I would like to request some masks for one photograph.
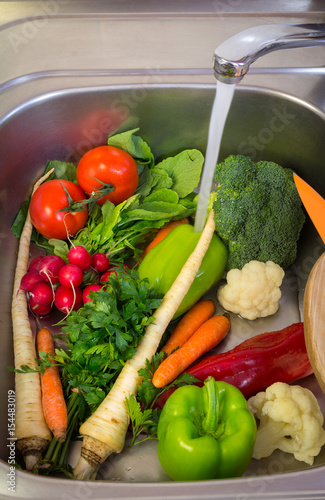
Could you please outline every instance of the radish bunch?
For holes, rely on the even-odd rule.
[[[68,264],[60,257],[56,255],[40,256],[32,260],[29,266],[28,271],[23,277],[20,284],[20,288],[29,294],[29,307],[33,313],[43,316],[49,314],[54,306],[59,310],[67,314],[73,310],[75,310],[85,303],[91,300],[88,295],[90,291],[98,291],[103,287],[103,283],[108,280],[111,273],[116,273],[113,269],[109,270],[110,266],[110,262],[107,256],[102,253],[97,253],[91,256],[87,250],[81,246],[73,246],[68,252]],[[98,276],[98,283],[89,285],[82,287],[84,277],[84,273],[90,269],[94,270]]]

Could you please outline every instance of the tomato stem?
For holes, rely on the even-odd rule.
[[[84,200],[74,201],[69,193],[63,184],[61,184],[64,190],[68,200],[68,205],[61,209],[57,212],[65,212],[74,213],[85,210],[88,204],[88,211],[90,215],[97,201],[114,190],[114,185],[106,184],[99,180],[99,179],[94,178],[103,185],[103,187],[94,191],[90,194],[89,198]]]

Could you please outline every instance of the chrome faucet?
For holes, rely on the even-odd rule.
[[[228,39],[216,48],[214,55],[214,72],[216,79],[224,83],[234,84],[239,82],[248,71],[250,66],[255,60],[264,55],[280,49],[299,48],[315,46],[325,44],[325,24],[279,25],[266,25],[256,26],[243,31]]]

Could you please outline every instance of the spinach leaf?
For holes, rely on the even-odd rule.
[[[199,182],[202,166],[203,166],[204,158],[200,151],[194,149],[183,151],[174,157],[170,157],[164,160],[157,165],[156,168],[165,170],[170,178],[173,180],[172,189],[176,191],[181,198],[183,198],[192,192],[197,186]]]
[[[148,220],[165,219],[168,221],[173,218],[184,218],[185,208],[181,204],[165,202],[163,201],[151,201],[153,202],[144,203],[137,209],[133,210],[127,213],[128,218],[133,220],[138,219]]]
[[[122,149],[130,154],[134,158],[137,163],[144,164],[151,166],[154,165],[154,157],[148,144],[139,136],[134,134],[139,131],[139,127],[135,129],[131,130],[108,137],[107,143],[108,145],[117,147]]]
[[[55,179],[59,179],[68,180],[72,182],[76,183],[76,166],[73,164],[68,162],[64,162],[57,160],[52,160],[54,161],[49,161],[47,165],[44,173],[49,172],[52,168],[56,169],[54,171],[48,179],[48,180]]]

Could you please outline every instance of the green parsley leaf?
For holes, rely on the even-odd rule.
[[[140,404],[137,400],[133,393],[125,400],[125,404],[131,420],[133,433],[131,442],[129,448],[135,445],[143,442],[149,439],[156,439],[158,421],[160,411],[156,409],[148,409],[142,410]],[[137,442],[138,436],[143,432],[146,432],[146,437]]]
[[[147,358],[144,367],[137,372],[143,379],[141,383],[138,387],[138,393],[137,398],[132,394],[125,402],[130,418],[132,426],[133,437],[129,447],[147,440],[156,438],[159,419],[161,410],[153,407],[158,397],[171,388],[177,388],[186,385],[190,385],[199,382],[195,377],[185,372],[178,377],[171,383],[161,389],[156,388],[152,382],[153,375],[162,361],[168,356],[164,351],[162,351],[153,355],[150,362]],[[141,440],[137,440],[138,436],[143,432],[147,433],[145,438]]]

